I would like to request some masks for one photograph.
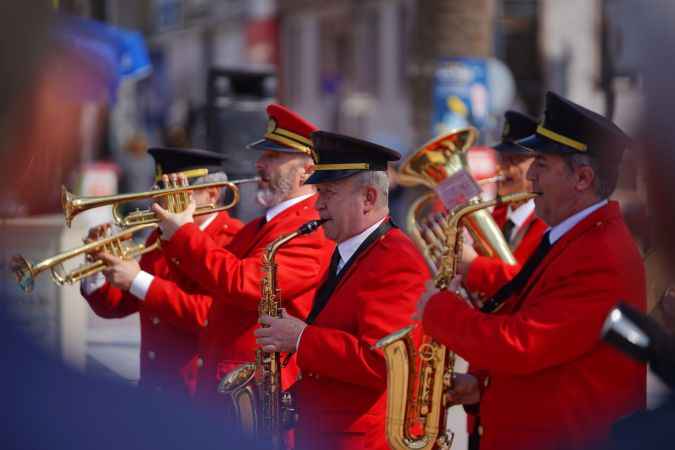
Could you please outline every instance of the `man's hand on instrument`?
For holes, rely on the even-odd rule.
[[[458,266],[458,273],[466,276],[468,272],[469,268],[471,264],[476,258],[478,254],[475,250],[472,245],[466,243],[466,239],[462,249],[462,254]]]
[[[446,220],[446,216],[442,213],[435,213],[428,216],[417,225],[420,235],[432,252],[441,251],[445,245],[445,233],[444,229]]]
[[[187,209],[179,213],[172,213],[163,208],[158,204],[156,203],[152,205],[152,209],[157,215],[160,220],[159,225],[162,232],[162,239],[169,241],[178,229],[185,224],[194,222],[193,215],[196,209],[196,205],[194,201],[191,201],[188,205]]]
[[[289,315],[284,308],[281,318],[275,318],[268,315],[263,315],[259,321],[263,326],[259,328],[255,331],[256,343],[261,346],[263,351],[270,352],[293,352],[297,351],[297,345],[300,336],[307,324],[299,319]]]
[[[185,224],[194,222],[193,216],[196,209],[196,205],[192,197],[191,193],[187,193],[189,200],[187,208],[180,212],[171,212],[172,207],[171,204],[172,199],[167,196],[161,198],[160,204],[156,203],[152,205],[152,209],[160,220],[159,225],[162,232],[162,240],[169,240],[180,227]],[[187,186],[187,178],[182,174],[172,174],[170,179],[167,175],[163,175],[162,180],[165,187],[174,186]]]
[[[86,237],[82,239],[85,244],[99,240],[107,236],[111,230],[112,224],[110,223],[105,223],[90,228]]]
[[[452,379],[452,387],[449,391],[448,389],[447,398],[449,405],[466,404],[470,405],[480,402],[480,389],[478,380],[474,375],[463,373],[454,373]]]
[[[439,292],[434,283],[433,280],[427,280],[425,287],[425,292],[423,293],[418,301],[416,311],[411,318],[414,321],[421,321],[423,318],[425,309],[429,299]],[[451,281],[447,288],[448,292],[452,292],[461,298],[465,300],[462,294],[461,290],[462,276],[457,274]]]
[[[117,257],[106,252],[101,252],[96,255],[97,259],[104,261],[108,265],[102,272],[106,278],[106,279],[112,286],[120,289],[126,291],[130,289],[133,281],[136,276],[141,270],[138,262],[132,259],[128,260]]]
[[[112,227],[112,223],[106,223],[99,225],[95,226],[89,229],[86,237],[82,239],[83,243],[86,244],[100,240],[105,237],[109,236]],[[95,250],[90,253],[86,253],[85,257],[88,262],[91,262],[95,260],[96,250]]]

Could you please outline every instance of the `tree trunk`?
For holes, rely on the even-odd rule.
[[[439,60],[451,57],[493,57],[493,35],[496,0],[422,0],[417,3],[416,15],[411,46],[411,62],[409,75],[413,116],[413,143],[421,144],[431,138],[432,95],[434,71]]]

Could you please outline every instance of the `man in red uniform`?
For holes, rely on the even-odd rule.
[[[222,401],[217,396],[217,385],[226,374],[243,363],[255,361],[255,344],[253,332],[258,325],[257,307],[261,296],[262,257],[267,246],[280,236],[295,231],[306,222],[317,219],[315,188],[304,184],[314,170],[310,134],[317,128],[297,114],[280,105],[272,104],[268,108],[269,123],[265,138],[248,146],[262,152],[256,164],[260,180],[257,201],[268,208],[265,215],[248,223],[225,249],[200,230],[192,221],[192,207],[182,214],[170,214],[157,205],[153,207],[164,218],[161,225],[164,252],[178,264],[182,272],[213,293],[214,301],[208,316],[208,323],[200,339],[199,356],[195,361],[198,372],[197,397],[209,403]],[[280,249],[274,258],[278,266],[277,279],[283,304],[290,314],[305,319],[308,313],[315,290],[328,263],[333,246],[320,229],[314,233],[296,238]],[[283,381],[286,386],[295,380],[295,364],[292,360],[284,372]]]
[[[379,339],[409,324],[410,315],[429,275],[425,262],[408,237],[392,224],[388,215],[388,193],[387,162],[400,159],[396,152],[368,142],[327,132],[314,132],[312,138],[317,158],[316,172],[307,183],[317,184],[319,195],[316,206],[322,219],[329,219],[324,225],[326,236],[338,244],[330,265],[324,276],[307,322],[289,316],[279,319],[265,317],[262,322],[270,327],[257,329],[258,342],[265,351],[295,351],[302,377],[291,389],[298,403],[299,422],[295,432],[299,449],[388,449],[385,436],[386,366],[382,352],[371,348]]]
[[[500,287],[513,278],[538,245],[547,226],[534,212],[535,207],[534,199],[521,204],[496,207],[493,213],[493,217],[500,228],[515,257],[517,264],[510,265],[497,258],[478,255],[472,246],[465,245],[458,272],[463,275],[463,285],[477,300],[482,301],[495,293]],[[506,111],[502,140],[494,149],[498,152],[499,162],[499,173],[503,178],[498,184],[498,195],[504,195],[520,192],[531,192],[531,182],[525,177],[533,158],[533,154],[514,142],[534,133],[538,124],[535,120],[523,114],[513,111]]]
[[[495,293],[498,289],[515,276],[538,245],[547,226],[534,212],[535,206],[533,199],[524,203],[497,207],[492,214],[495,221],[502,231],[505,239],[512,251],[517,263],[511,266],[497,257],[479,256],[472,246],[464,245],[458,271],[463,277],[463,284],[476,304],[480,304]],[[501,143],[493,147],[497,152],[499,159],[499,174],[504,178],[498,182],[498,195],[506,195],[519,192],[532,192],[531,182],[527,179],[526,174],[534,158],[533,154],[515,142],[536,133],[537,122],[528,116],[514,111],[506,111]],[[466,407],[468,418],[469,448],[473,450],[478,448],[478,432],[479,420],[477,408]],[[472,366],[471,372],[479,374],[478,368]]]
[[[105,278],[101,275],[87,278],[82,284],[82,293],[96,314],[105,318],[120,318],[139,312],[141,326],[140,385],[151,389],[190,392],[194,391],[194,380],[189,375],[189,363],[196,354],[199,333],[204,326],[211,299],[203,289],[181,274],[161,250],[155,250],[142,256],[139,262],[121,259],[107,254],[97,255],[110,265],[104,272]],[[156,161],[159,182],[162,173],[185,172],[195,185],[227,179],[221,168],[223,156],[216,153],[200,150],[164,148],[153,148],[148,151]],[[197,226],[222,245],[227,244],[242,227],[241,222],[230,217],[227,211],[196,217]],[[193,195],[199,204],[218,204],[223,193],[217,187],[195,191]],[[102,227],[97,227],[90,232],[90,239],[95,239],[102,231]],[[151,245],[158,239],[159,233],[155,232],[148,239],[145,245]]]
[[[426,331],[475,366],[486,370],[488,375],[479,381],[472,375],[457,375],[451,402],[470,404],[480,401],[481,429],[481,449],[558,449],[592,448],[606,438],[611,424],[621,417],[645,405],[645,367],[627,359],[601,341],[598,333],[608,312],[619,299],[645,311],[645,280],[640,255],[622,218],[618,203],[606,200],[616,186],[619,163],[629,139],[610,121],[553,93],[548,93],[544,120],[534,135],[518,143],[537,152],[528,174],[534,190],[543,194],[535,200],[536,213],[551,227],[519,274],[497,292],[482,308],[484,312],[474,310],[452,292],[430,293],[422,297],[418,310]],[[484,314],[495,310],[504,301],[507,307],[494,314]]]

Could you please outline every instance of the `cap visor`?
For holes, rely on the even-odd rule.
[[[249,149],[263,151],[272,151],[290,153],[303,153],[296,149],[286,146],[277,143],[268,139],[262,139],[247,145],[246,148]]]
[[[565,154],[576,153],[575,149],[571,148],[538,134],[535,134],[526,138],[516,141],[516,144],[523,147],[529,152],[544,153]]]
[[[529,150],[518,144],[511,142],[503,142],[493,146],[494,150],[500,153],[509,154],[515,154],[528,155],[532,153]]]
[[[363,171],[361,170],[324,170],[322,171],[315,171],[305,182],[305,184],[316,184],[336,181],[347,178]]]

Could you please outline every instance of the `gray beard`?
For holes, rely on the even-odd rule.
[[[259,188],[256,195],[257,202],[262,206],[269,209],[288,199],[292,190],[292,174],[288,174],[279,178],[276,183],[271,183],[270,187],[263,188]]]

